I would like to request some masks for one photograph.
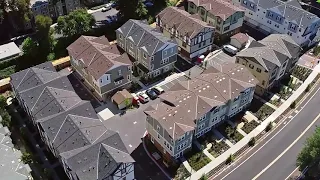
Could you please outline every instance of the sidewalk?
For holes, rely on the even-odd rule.
[[[196,172],[197,173],[192,174],[189,178],[193,180],[200,179],[203,174],[207,174],[208,173],[213,169],[220,165],[222,163],[226,161],[230,155],[230,154],[234,154],[242,148],[247,145],[251,138],[255,137],[265,129],[269,123],[274,121],[275,120],[287,110],[294,101],[304,92],[307,87],[316,77],[319,74],[320,70],[320,65],[317,65],[314,69],[313,71],[305,81],[282,105],[265,120],[255,129],[246,136],[236,144],[234,145],[229,149],[218,157],[213,161],[212,161],[201,169]]]

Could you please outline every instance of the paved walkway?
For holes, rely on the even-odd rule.
[[[196,172],[190,165],[187,160],[186,160],[184,156],[183,156],[180,158],[184,166],[189,172],[189,173],[193,174],[191,173]]]
[[[226,160],[231,155],[229,154],[234,154],[243,147],[247,145],[251,138],[256,136],[266,128],[269,123],[274,121],[275,120],[286,111],[295,100],[304,92],[307,87],[316,77],[319,74],[320,70],[320,65],[317,65],[314,69],[313,71],[305,81],[289,98],[266,119],[255,129],[246,136],[236,144],[222,154],[213,161],[212,161],[208,164],[199,170],[195,173],[192,174],[189,178],[193,180],[200,179],[203,174],[206,174],[216,167],[218,166]]]
[[[248,135],[242,130],[243,129],[238,128],[237,127],[237,131],[244,136]]]
[[[210,148],[207,148],[203,150],[203,152],[207,157],[211,159],[211,161],[214,161],[215,159],[215,157],[211,155],[212,154],[208,152],[208,149]]]

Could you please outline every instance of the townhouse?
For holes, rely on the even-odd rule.
[[[279,82],[279,81],[286,73],[290,73],[297,62],[299,58],[301,49],[299,45],[289,36],[284,34],[272,34],[260,41],[253,41],[248,48],[240,52],[236,56],[236,62],[243,65],[257,78],[259,82],[256,88],[256,93],[260,95],[264,95],[265,91],[270,89]]]
[[[50,151],[58,158],[66,173],[70,180],[104,179],[134,179],[134,160],[130,155],[119,134],[109,129],[101,122],[89,101],[81,100],[75,92],[67,77],[56,72],[51,62],[47,62],[19,72],[12,75],[10,83],[14,93],[20,105],[27,113],[30,119],[38,130],[42,139],[45,143]]]
[[[190,80],[180,81],[177,83],[165,93],[160,95],[161,103],[150,106],[145,110],[146,118],[146,127],[150,140],[162,154],[167,164],[173,161],[181,156],[192,147],[192,140],[203,135],[219,124],[232,117],[241,111],[245,110],[251,103],[257,81],[251,73],[242,65],[224,62],[226,63],[217,64],[207,69],[200,75]]]
[[[81,36],[73,43],[67,48],[71,61],[71,65],[76,71],[91,87],[98,95],[100,99],[104,101],[111,95],[119,89],[127,88],[131,87],[132,63],[126,53],[121,54],[116,45],[111,45],[106,37]]]
[[[38,1],[32,2],[31,0],[31,10],[33,14],[34,18],[35,17],[38,15],[51,16],[49,12],[49,5],[48,1]]]
[[[211,51],[214,38],[214,28],[206,23],[192,16],[188,13],[175,7],[167,7],[156,16],[156,22],[157,26],[160,30],[166,37],[174,39],[177,43],[179,47],[178,48],[179,52],[184,56],[191,58],[197,57],[207,52]]]
[[[174,66],[173,66],[177,59],[178,45],[171,39],[166,37],[160,32],[156,28],[152,28],[146,21],[135,20],[131,19],[124,24],[116,30],[117,45],[130,55],[134,60],[134,70],[141,76],[145,78],[150,78],[155,77],[169,71],[173,70]]]
[[[75,10],[79,8],[81,8],[81,1],[79,0],[48,0],[49,6],[49,12],[51,16],[52,17],[57,18],[57,17],[69,14],[70,12]]]
[[[283,34],[287,34],[292,37],[294,41],[302,47],[306,46],[310,46],[319,41],[320,39],[319,26],[320,28],[320,18],[313,14],[303,9],[302,8],[298,0],[289,0],[285,1],[279,0],[239,0],[233,0],[234,3],[238,3],[245,8],[245,21],[247,24],[255,27],[262,32],[266,34],[275,33]]]
[[[240,8],[229,1],[219,0],[188,0],[188,12],[192,14],[199,14],[202,20],[206,22],[211,26],[215,27],[215,39],[217,42],[225,40],[228,40],[229,37],[240,32],[240,29],[243,23],[244,17],[244,9]]]

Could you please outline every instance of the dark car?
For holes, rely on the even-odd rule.
[[[153,100],[157,98],[158,97],[157,93],[150,89],[146,91],[146,93],[150,98],[151,99]]]

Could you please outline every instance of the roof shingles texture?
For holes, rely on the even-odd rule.
[[[77,60],[81,60],[83,64],[84,68],[86,68],[91,75],[97,80],[98,79],[115,65],[120,65],[131,66],[132,63],[126,53],[121,54],[116,45],[111,45],[106,37],[81,36],[67,48],[69,55]]]
[[[78,176],[80,180],[95,179],[102,179],[106,178],[114,172],[120,163],[134,162],[122,141],[118,133],[108,130],[99,119],[94,109],[89,101],[81,100],[72,87],[67,77],[63,76],[56,72],[51,62],[48,62],[16,73],[11,76],[11,83],[16,92],[24,102],[36,122],[40,124],[50,143],[55,149],[59,155],[66,158],[65,162],[69,165],[73,174]],[[103,168],[107,171],[98,171],[102,168],[97,166],[97,162],[103,161],[107,155],[110,162],[115,162],[108,164],[104,163]],[[98,156],[103,149],[105,156]],[[79,157],[85,158],[82,161],[78,160]]]
[[[237,97],[244,90],[250,87],[254,87],[256,85],[257,81],[244,66],[231,63],[224,63],[207,69],[200,75],[191,80],[181,81],[177,83],[165,93],[159,96],[162,100],[162,102],[156,105],[151,106],[145,110],[145,113],[159,122],[166,130],[173,139],[176,139],[186,132],[193,130],[196,126],[195,121],[211,110],[211,109],[225,104],[229,101]]]
[[[237,54],[238,57],[245,57],[253,60],[256,61],[267,70],[273,69],[276,66],[280,67],[287,59],[288,58],[296,58],[301,50],[300,46],[296,43],[295,43],[293,39],[287,35],[279,34],[271,34],[265,38],[260,41],[252,41],[248,49],[246,49],[242,51]]]

